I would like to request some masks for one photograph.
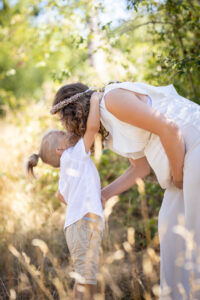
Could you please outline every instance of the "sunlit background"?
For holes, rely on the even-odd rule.
[[[56,198],[59,170],[44,165],[40,162],[35,172],[38,179],[27,178],[25,172],[25,160],[33,152],[37,153],[41,137],[48,128],[62,128],[55,116],[50,116],[49,111],[56,91],[62,84],[80,81],[90,86],[102,87],[109,81],[115,80],[124,81],[138,81],[156,85],[165,85],[173,83],[180,94],[198,103],[200,94],[200,31],[199,14],[200,4],[199,0],[184,1],[158,0],[121,0],[117,1],[105,0],[56,0],[0,0],[0,227],[0,299],[72,299],[73,276],[70,276],[72,269],[63,231],[65,208]],[[140,181],[137,186],[110,201],[107,218],[107,225],[101,253],[101,266],[98,281],[98,293],[95,299],[157,299],[159,279],[159,248],[157,234],[157,217],[163,194],[152,173],[144,183]],[[128,161],[105,149],[99,158],[97,146],[95,162],[100,173],[102,186],[106,185],[124,172],[128,165]]]

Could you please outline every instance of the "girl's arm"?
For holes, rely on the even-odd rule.
[[[166,117],[158,111],[148,106],[137,98],[133,93],[120,89],[115,89],[109,92],[108,92],[105,98],[105,103],[107,110],[120,120],[122,121],[151,132],[159,136],[168,158],[170,164],[174,185],[179,188],[182,188],[183,176],[183,171],[185,150],[185,146],[183,137],[179,128],[174,122]]]
[[[90,106],[88,118],[87,120],[86,131],[83,138],[85,147],[85,151],[88,152],[92,145],[94,141],[96,133],[99,131],[100,125],[100,111],[99,104],[101,99],[104,93],[94,92],[91,97],[90,102]]]
[[[102,198],[102,202],[104,205],[106,201],[113,196],[117,195],[127,190],[133,186],[138,178],[143,178],[149,174],[150,172],[150,167],[146,157],[144,157],[139,159],[135,160],[130,159],[131,163],[131,164],[127,170],[123,174],[110,184],[102,189],[102,193],[101,194]]]

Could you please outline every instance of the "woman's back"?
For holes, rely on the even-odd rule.
[[[119,120],[106,109],[105,103],[103,98],[100,105],[101,111],[101,121],[110,134],[106,146],[121,155],[135,159],[146,156],[149,163],[153,169],[161,186],[166,189],[170,185],[171,179],[170,169],[168,159],[158,136],[147,131],[125,123]],[[172,120],[181,128],[186,144],[187,151],[196,141],[194,134],[191,140],[190,132],[190,128],[192,125],[193,132],[197,132],[199,137],[200,125],[200,106],[179,95],[176,91],[173,85],[157,87],[142,83],[138,83],[124,82],[125,83],[120,83],[108,85],[105,90],[104,96],[112,89],[120,88],[143,95],[148,95],[152,101],[152,107],[160,112]]]

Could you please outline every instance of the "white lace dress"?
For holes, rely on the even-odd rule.
[[[160,299],[165,300],[171,299],[175,300],[186,299],[200,299],[200,220],[199,216],[200,208],[200,106],[178,94],[173,85],[157,87],[142,83],[122,82],[124,83],[111,84],[106,87],[104,96],[112,89],[120,88],[149,96],[152,101],[152,107],[174,121],[180,128],[183,135],[186,147],[186,153],[184,163],[184,170],[183,191],[177,188],[172,184],[169,162],[167,156],[158,136],[150,132],[133,126],[121,121],[107,111],[103,98],[100,104],[101,122],[109,133],[106,146],[115,152],[123,156],[135,159],[145,156],[156,175],[161,187],[165,189],[164,198],[159,214],[159,232],[161,256],[160,282],[161,288],[160,295]]]

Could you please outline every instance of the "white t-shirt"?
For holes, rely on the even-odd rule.
[[[86,154],[83,138],[81,138],[76,145],[65,150],[62,155],[60,161],[60,171],[59,186],[59,190],[67,204],[67,208],[66,217],[64,228],[74,223],[80,219],[89,212],[96,214],[104,219],[103,210],[101,202],[101,187],[99,175],[97,170],[90,156],[90,151]]]

